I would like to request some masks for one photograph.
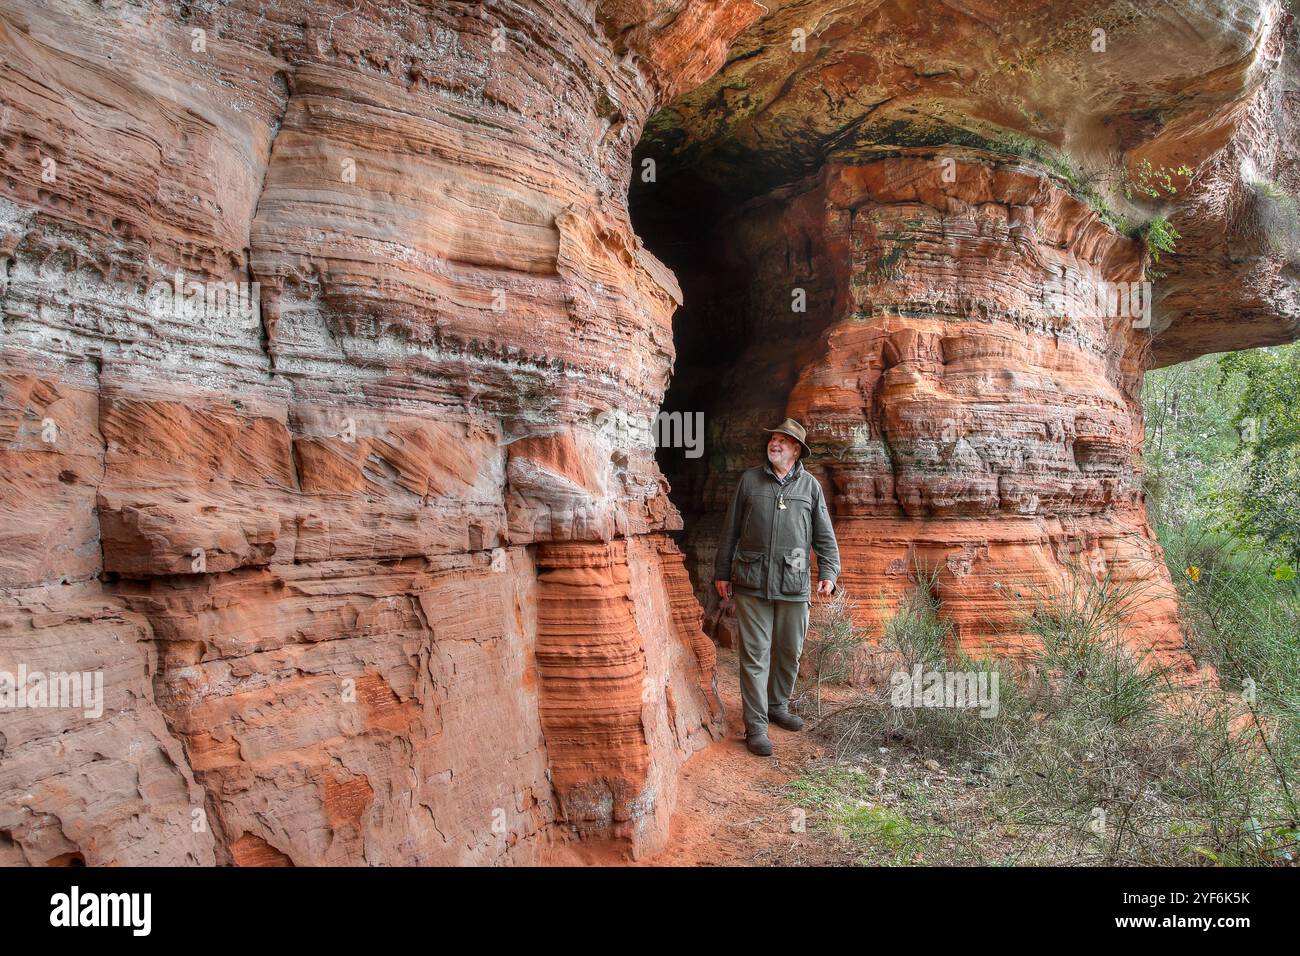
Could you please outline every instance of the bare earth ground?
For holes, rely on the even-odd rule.
[[[803,731],[794,734],[772,726],[773,757],[761,758],[749,754],[744,745],[736,652],[719,649],[718,684],[727,715],[729,736],[694,756],[682,769],[677,810],[672,819],[668,847],[636,866],[880,866],[1002,864],[1042,862],[1015,827],[990,804],[987,783],[967,766],[940,765],[898,739],[880,740],[854,757],[836,760],[832,746],[838,732],[817,733],[832,714],[860,700],[859,692],[845,685],[822,685],[821,714],[801,680]]]
[[[805,713],[806,729],[795,734],[773,726],[770,731],[775,753],[769,758],[753,756],[745,747],[736,651],[718,648],[717,684],[727,718],[727,735],[690,758],[679,773],[677,808],[672,818],[668,846],[658,854],[633,862],[622,852],[580,843],[565,843],[552,848],[542,860],[545,866],[700,866],[851,865],[862,855],[850,843],[826,832],[814,832],[811,819],[800,833],[795,831],[795,804],[784,789],[808,769],[831,763],[829,749],[811,732],[817,719]],[[827,714],[836,707],[824,695],[824,710]],[[845,696],[846,688],[830,689],[829,693]]]
[[[1008,862],[1015,832],[989,816],[982,785],[969,770],[941,767],[936,761],[924,759],[900,741],[891,740],[854,759],[836,761],[830,745],[817,733],[820,724],[857,697],[857,692],[844,685],[823,685],[821,719],[813,702],[803,703],[804,730],[795,734],[772,726],[773,757],[751,756],[744,744],[737,657],[733,650],[718,649],[718,687],[727,717],[728,735],[692,757],[680,771],[678,800],[666,849],[651,857],[631,862],[623,852],[600,844],[566,843],[553,848],[541,862],[559,866],[799,866],[922,865],[981,862]],[[959,855],[946,830],[960,819],[973,824],[978,843]]]
[[[677,810],[672,819],[669,847],[638,865],[663,866],[788,865],[852,865],[861,855],[852,845],[824,831],[816,832],[809,826],[796,833],[797,809],[784,787],[807,770],[830,762],[830,750],[811,733],[817,717],[805,713],[805,731],[793,733],[774,726],[769,730],[775,753],[769,758],[755,757],[745,748],[736,651],[718,649],[718,688],[725,708],[728,736],[693,756],[680,772]],[[836,705],[824,699],[827,714]]]

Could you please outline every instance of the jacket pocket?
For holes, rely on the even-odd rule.
[[[795,548],[785,554],[783,560],[781,579],[781,593],[786,595],[805,594],[810,588],[810,575],[807,552],[801,548]]]
[[[734,586],[750,589],[763,589],[764,585],[766,557],[766,552],[736,551],[735,568],[732,579]]]

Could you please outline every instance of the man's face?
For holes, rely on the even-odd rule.
[[[781,433],[773,433],[769,439],[767,447],[768,460],[774,465],[784,469],[792,466],[800,451],[800,447],[795,440]]]

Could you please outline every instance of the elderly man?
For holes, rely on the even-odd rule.
[[[802,467],[801,458],[808,453],[803,426],[790,418],[768,433],[767,465],[752,467],[743,473],[725,519],[715,562],[715,587],[722,600],[734,599],[741,639],[740,678],[747,748],[756,755],[771,756],[768,721],[793,732],[803,728],[802,720],[787,710],[793,690],[810,612],[810,550],[817,552],[819,572],[817,594],[832,594],[839,571],[838,547],[819,482]]]

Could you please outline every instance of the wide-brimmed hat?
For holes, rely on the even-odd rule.
[[[798,442],[802,449],[800,458],[810,454],[810,449],[805,440],[806,436],[806,431],[798,422],[791,418],[788,418],[775,428],[764,428],[764,432],[778,432],[794,439]]]

